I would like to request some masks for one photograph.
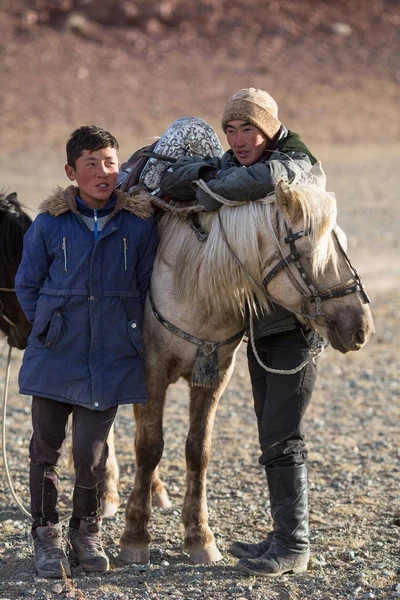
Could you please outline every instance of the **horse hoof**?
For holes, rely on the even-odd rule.
[[[164,488],[161,492],[157,492],[153,494],[152,499],[152,504],[154,507],[158,507],[164,509],[171,508],[172,504],[165,489]]]
[[[102,517],[105,518],[109,518],[115,516],[119,508],[119,503],[109,502],[104,502],[102,505]]]
[[[207,564],[217,562],[223,559],[221,554],[215,545],[206,548],[190,549],[188,551],[192,562],[196,564]]]
[[[149,563],[150,559],[150,553],[148,547],[137,548],[127,547],[122,547],[120,551],[119,557],[120,561],[126,564],[145,564]]]

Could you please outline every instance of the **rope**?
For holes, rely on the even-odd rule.
[[[2,428],[2,450],[3,462],[6,474],[7,479],[10,489],[12,495],[19,508],[20,508],[24,515],[31,519],[32,519],[31,515],[25,508],[22,503],[19,499],[15,491],[12,483],[8,465],[6,450],[6,414],[8,391],[10,371],[11,357],[12,348],[10,345],[9,348],[5,376],[3,403]]]
[[[6,417],[8,393],[10,373],[12,347],[9,346],[5,376],[3,400],[2,423],[2,452],[3,462],[8,484],[13,498],[23,514],[31,520],[33,519],[30,513],[23,505],[15,491],[12,482],[8,464],[6,446]],[[73,515],[69,514],[58,521],[62,522],[67,520]]]
[[[230,200],[214,192],[210,189],[205,181],[201,179],[193,181],[193,184],[206,193],[211,197],[220,203],[229,206],[242,206],[248,203],[248,200],[240,201],[236,201]],[[275,200],[274,196],[267,202],[272,204]],[[265,201],[265,198],[260,199]]]
[[[314,350],[310,348],[310,356],[302,363],[297,367],[293,369],[286,370],[276,369],[271,368],[264,364],[260,358],[256,349],[254,337],[254,330],[253,317],[254,316],[250,315],[250,340],[253,352],[256,359],[259,365],[266,371],[271,373],[287,375],[295,374],[305,367],[311,360],[314,360],[322,353],[325,348],[324,344],[321,341]]]

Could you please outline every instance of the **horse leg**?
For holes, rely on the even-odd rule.
[[[222,381],[220,387],[215,391],[198,387],[191,387],[190,416],[190,425],[186,445],[186,462],[187,466],[186,491],[184,500],[182,517],[185,530],[185,547],[194,563],[211,563],[223,559],[216,545],[214,535],[208,525],[208,515],[206,493],[206,480],[207,470],[211,449],[211,440],[215,415],[220,397],[230,378],[232,368],[229,369]]]
[[[114,426],[111,427],[107,441],[108,449],[109,450],[106,466],[103,497],[101,502],[102,510],[102,517],[111,517],[115,515],[120,505],[120,500],[118,491],[119,471],[115,450],[114,431]]]
[[[151,490],[152,500],[152,505],[156,507],[163,508],[170,508],[172,505],[167,492],[164,485],[161,480],[158,473],[158,466],[154,471]]]
[[[152,384],[148,379],[148,390],[149,402],[145,405],[136,405],[134,408],[136,424],[135,449],[136,453],[136,465],[134,486],[128,500],[125,516],[125,527],[120,542],[121,548],[120,559],[125,563],[130,564],[135,563],[140,564],[147,563],[150,557],[149,546],[151,539],[148,529],[148,524],[151,514],[151,495],[155,471],[161,459],[164,444],[162,426],[163,413],[167,383],[163,386],[159,379]]]
[[[119,468],[116,456],[115,448],[114,427],[112,427],[109,434],[107,442],[109,450],[106,466],[106,471],[104,485],[104,490],[101,504],[103,517],[113,517],[117,512],[120,505],[120,499],[118,490],[119,484]],[[170,508],[172,504],[169,499],[167,492],[158,474],[158,466],[153,476],[151,491],[153,506],[161,508]]]

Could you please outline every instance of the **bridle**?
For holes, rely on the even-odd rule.
[[[369,303],[370,299],[363,285],[362,280],[341,244],[334,227],[332,231],[335,240],[353,275],[346,282],[342,282],[331,288],[320,290],[314,284],[300,262],[301,256],[296,247],[296,241],[310,234],[311,230],[304,230],[294,233],[291,228],[286,226],[287,235],[284,239],[285,243],[289,244],[290,250],[289,254],[280,260],[264,277],[261,285],[254,279],[230,245],[219,212],[217,212],[222,237],[234,261],[240,266],[254,286],[272,303],[286,309],[302,318],[306,322],[314,321],[319,326],[330,325],[326,315],[322,310],[322,301],[359,292],[363,295],[365,302]],[[268,284],[282,269],[286,269],[290,280],[302,297],[300,311],[288,307],[271,296],[268,291]],[[290,268],[293,263],[300,276],[300,281],[305,284],[301,286]],[[316,306],[314,315],[307,312],[307,305],[312,303]]]
[[[335,226],[332,230],[332,234],[336,244],[340,252],[344,258],[352,274],[348,280],[340,283],[330,288],[323,290],[318,289],[314,284],[312,280],[303,267],[300,260],[301,256],[296,247],[296,241],[310,234],[310,230],[304,230],[294,233],[291,228],[287,227],[287,234],[283,241],[289,245],[290,253],[279,262],[271,269],[263,279],[263,285],[266,290],[270,282],[281,270],[286,269],[289,277],[292,283],[302,296],[301,309],[298,313],[305,321],[313,320],[317,325],[321,326],[325,325],[329,326],[329,322],[326,315],[322,310],[322,302],[329,299],[347,296],[354,293],[360,292],[366,303],[370,303],[370,299],[365,289],[360,276],[351,262],[338,237]],[[294,278],[290,265],[295,267],[300,277],[301,285],[298,280],[295,276]],[[309,304],[315,304],[315,314],[310,314],[306,311]]]
[[[267,274],[263,279],[261,285],[254,279],[230,245],[219,212],[217,212],[222,237],[234,261],[241,267],[252,284],[271,302],[299,316],[311,327],[310,321],[314,321],[318,325],[330,326],[326,314],[322,312],[322,301],[329,299],[344,296],[359,292],[361,293],[366,303],[371,302],[365,290],[361,279],[340,242],[334,227],[332,231],[334,238],[352,273],[351,277],[346,282],[342,282],[333,287],[326,290],[318,290],[304,269],[300,261],[301,256],[296,247],[297,240],[310,234],[311,230],[302,230],[295,233],[286,225],[286,236],[284,240],[290,247],[290,253],[278,262]],[[279,302],[268,293],[268,284],[282,269],[287,269],[289,279],[302,296],[301,307],[300,311],[290,308]],[[250,333],[249,337],[256,360],[261,367],[268,372],[277,374],[288,375],[296,373],[306,366],[311,360],[315,360],[323,351],[327,344],[323,337],[316,338],[310,348],[309,357],[294,369],[276,369],[268,367],[259,357],[254,340],[254,330],[253,315],[249,317]],[[307,292],[304,291],[304,285],[300,285],[290,269],[292,264],[296,267],[302,283],[304,282]],[[308,303],[315,303],[315,314],[310,314],[306,311]]]
[[[0,298],[0,318],[2,318],[11,326],[15,328],[17,327],[17,324],[10,319],[4,312],[4,304],[2,300]],[[6,292],[15,293],[15,288],[6,288],[0,287],[0,292]]]

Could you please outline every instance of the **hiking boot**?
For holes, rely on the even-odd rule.
[[[47,526],[39,526],[33,531],[34,539],[35,565],[38,575],[49,578],[61,578],[65,576],[71,576],[70,564],[63,548],[62,537],[62,529],[61,524],[54,525],[50,524]]]
[[[95,517],[80,520],[79,530],[69,527],[69,538],[71,550],[71,558],[79,563],[85,571],[89,571],[104,572],[109,570],[109,560],[104,551],[101,540],[101,519]]]
[[[230,554],[240,559],[244,558],[248,558],[253,559],[261,557],[265,552],[267,552],[271,544],[273,537],[273,532],[269,532],[266,539],[258,543],[247,543],[238,541],[232,543],[228,550]]]

